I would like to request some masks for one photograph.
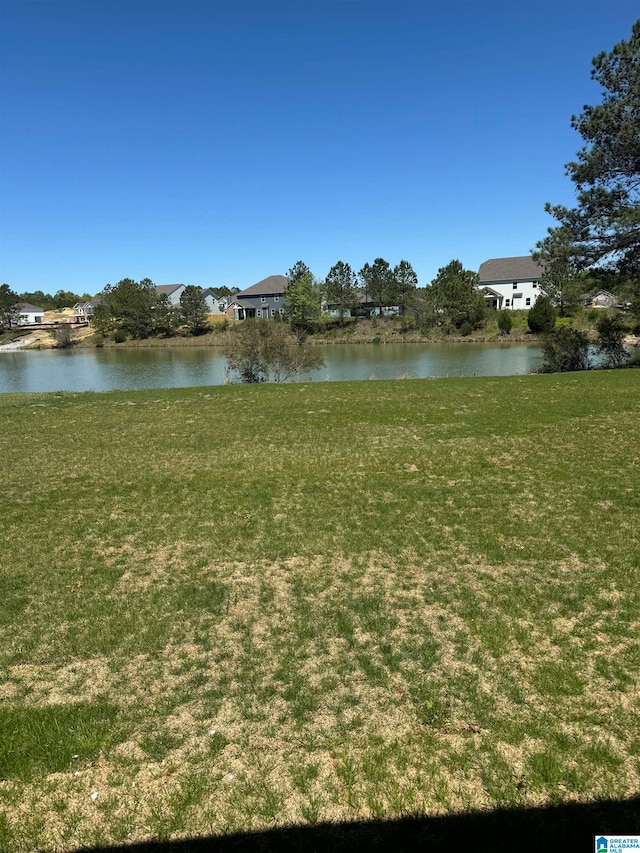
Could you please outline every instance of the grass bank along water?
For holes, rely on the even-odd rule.
[[[206,388],[100,394],[3,395],[0,399],[0,439],[5,466],[0,585],[0,756],[0,850],[67,850],[86,844],[233,831],[299,822],[455,811],[630,796],[639,789],[638,638],[640,547],[640,432],[640,375],[636,370],[565,375],[390,382]]]

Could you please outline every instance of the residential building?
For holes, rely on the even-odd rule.
[[[518,257],[490,259],[481,264],[479,271],[479,280],[478,289],[484,290],[486,302],[488,307],[500,310],[505,309],[514,310],[531,308],[540,294],[540,283],[544,271],[542,266],[533,260],[531,256],[520,256]]]
[[[74,323],[80,323],[88,322],[92,319],[96,305],[100,303],[101,300],[96,298],[85,302],[78,302],[73,306],[74,316]]]
[[[17,325],[23,326],[26,325],[41,324],[44,320],[44,309],[25,302],[21,302],[16,305],[18,312],[18,316]]]
[[[603,308],[618,308],[622,305],[621,300],[609,291],[602,289],[593,296],[588,300],[587,300],[590,307]]]
[[[287,277],[280,275],[272,275],[233,296],[232,301],[227,308],[226,312],[230,319],[273,318],[277,315],[283,316],[285,312],[285,294],[288,283]]]
[[[157,296],[166,295],[171,307],[177,307],[180,303],[180,296],[184,291],[186,286],[183,284],[170,284],[166,285],[156,285],[155,288]]]
[[[222,311],[221,302],[219,298],[211,288],[208,288],[202,291],[202,295],[207,306],[209,313],[218,313]]]

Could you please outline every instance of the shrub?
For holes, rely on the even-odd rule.
[[[460,326],[460,334],[464,337],[469,336],[473,331],[473,327],[470,322],[466,321]]]
[[[596,329],[598,336],[597,346],[599,354],[604,357],[604,367],[618,368],[624,365],[630,358],[623,344],[624,336],[626,329],[622,317],[618,314],[612,314],[606,312],[601,314],[596,324]]]
[[[71,347],[75,344],[75,340],[73,338],[72,330],[70,324],[66,323],[57,326],[53,331],[53,336],[56,342],[56,348],[67,348]]]
[[[585,332],[567,326],[563,326],[547,334],[544,341],[544,351],[543,372],[548,373],[586,370],[590,367],[588,351],[589,347],[589,339]]]
[[[113,334],[113,341],[116,343],[122,343],[126,341],[127,337],[126,333],[121,329],[116,329]]]
[[[225,349],[230,369],[236,372],[243,383],[253,383],[264,382],[272,378],[277,382],[283,381],[319,368],[324,364],[319,353],[288,329],[285,324],[266,320],[244,320],[235,330]]]
[[[530,310],[527,319],[528,326],[532,333],[549,333],[554,327],[556,319],[556,310],[547,296],[541,296],[536,301]]]
[[[510,310],[501,310],[498,315],[498,326],[501,335],[509,335],[512,329],[513,325],[513,318]]]

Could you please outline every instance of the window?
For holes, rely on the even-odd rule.
[[[280,315],[284,315],[284,313],[285,313],[283,308],[280,308],[279,311]]]
[[[271,311],[271,316],[274,317],[276,313],[276,310],[272,308]]]
[[[261,296],[261,303],[265,303],[266,301],[266,296]]]
[[[508,299],[506,299],[505,304],[506,307],[510,307],[510,300]]]
[[[262,316],[262,312],[261,309],[256,309],[256,317],[259,318]]]
[[[534,281],[532,284],[533,289],[536,289],[537,287],[537,282]]]
[[[530,306],[531,303],[531,299],[530,298],[526,298],[526,306]]]
[[[513,288],[514,290],[517,289],[517,283],[515,282],[513,282]]]
[[[279,302],[279,296],[277,295],[275,296],[274,297],[274,302]]]

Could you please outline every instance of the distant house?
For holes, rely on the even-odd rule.
[[[93,316],[95,307],[99,304],[101,300],[96,298],[85,302],[78,302],[73,306],[74,316],[74,322],[77,323],[89,322]]]
[[[280,275],[272,275],[233,296],[232,301],[226,309],[227,316],[231,319],[267,318],[285,314],[284,302],[286,289],[289,283],[287,277]]]
[[[478,288],[484,293],[488,308],[517,310],[531,308],[540,294],[540,284],[544,271],[542,266],[534,261],[531,256],[520,256],[518,257],[490,259],[481,264],[479,271],[479,279]]]
[[[180,297],[184,291],[186,286],[183,284],[170,284],[166,285],[156,285],[155,288],[157,296],[167,295],[170,306],[175,307],[179,306],[180,302]]]
[[[222,311],[221,301],[212,289],[208,288],[202,291],[202,295],[207,306],[209,313],[217,313]]]
[[[616,308],[621,307],[621,301],[612,293],[606,290],[602,289],[588,300],[589,307],[604,308]]]
[[[399,305],[383,306],[381,310],[379,305],[373,301],[366,295],[364,290],[360,290],[356,292],[355,303],[353,307],[344,311],[342,315],[343,318],[352,317],[379,317],[382,313],[382,317],[397,316],[400,312]],[[329,302],[325,302],[322,307],[322,311],[333,318],[340,318],[340,312],[336,303]]]
[[[25,302],[21,302],[17,304],[18,316],[17,324],[21,326],[28,325],[39,324],[43,323],[44,317],[44,309]]]

